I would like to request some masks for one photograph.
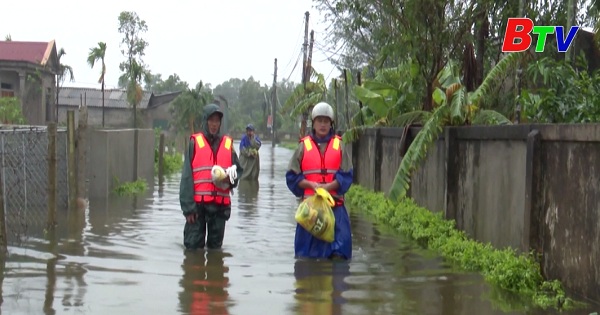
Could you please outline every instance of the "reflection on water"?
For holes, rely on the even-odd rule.
[[[238,184],[238,188],[235,192],[238,194],[239,206],[248,206],[253,207],[256,203],[258,197],[258,193],[260,185],[259,180],[241,180]]]
[[[180,283],[182,289],[179,294],[180,310],[181,314],[202,315],[228,315],[229,296],[227,290],[229,283],[229,279],[227,275],[229,269],[224,262],[225,257],[231,257],[231,255],[221,250],[201,250],[197,251],[185,251],[182,265],[183,273]]]
[[[350,263],[343,261],[337,261],[321,260],[317,261],[301,259],[297,259],[294,268],[295,284],[296,292],[295,297],[299,303],[296,307],[296,314],[312,314],[335,315],[342,314],[342,306],[345,302],[342,293],[348,289],[348,285],[345,281],[345,277],[350,275]]]
[[[456,272],[434,253],[419,248],[413,243],[369,222],[369,218],[351,214],[354,258],[351,262],[295,260],[293,248],[295,226],[294,213],[298,203],[285,184],[285,170],[293,151],[265,143],[260,175],[258,181],[241,181],[232,198],[232,215],[227,225],[223,247],[220,251],[185,251],[182,243],[184,219],[179,206],[179,175],[168,177],[161,186],[137,198],[112,198],[108,200],[90,200],[90,210],[83,212],[58,214],[59,227],[55,232],[26,239],[22,246],[9,246],[9,257],[0,261],[0,311],[5,314],[242,314],[437,314],[449,315],[552,314],[556,312],[535,311],[504,313],[501,308],[507,305],[489,299],[494,294],[478,274]],[[593,309],[561,313],[588,315]]]

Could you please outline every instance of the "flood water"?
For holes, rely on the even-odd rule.
[[[548,314],[552,312],[502,312],[508,301],[494,299],[495,294],[478,274],[459,272],[447,265],[434,253],[421,249],[401,236],[376,226],[365,217],[352,213],[354,257],[351,263],[294,259],[293,243],[295,226],[294,213],[297,202],[285,186],[284,173],[292,151],[265,143],[261,151],[261,170],[259,182],[242,182],[232,198],[233,210],[226,231],[223,250],[186,252],[181,242],[184,219],[180,211],[178,197],[179,179],[177,175],[166,179],[162,187],[157,187],[146,197],[135,200],[127,198],[91,202],[88,212],[62,220],[55,236],[50,235],[46,238],[31,238],[21,245],[10,247],[1,282],[1,313],[6,314],[241,314],[314,314],[323,315],[346,314],[436,314],[452,315],[465,314]],[[564,314],[589,314],[592,310],[581,310]]]

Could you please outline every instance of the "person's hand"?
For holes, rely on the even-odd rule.
[[[186,220],[188,224],[189,223],[192,224],[196,222],[197,217],[197,213],[191,213],[186,216]]]
[[[317,188],[321,187],[321,184],[320,184],[316,182],[310,182],[311,188],[316,191],[317,189]]]
[[[320,187],[328,191],[331,190],[329,189],[330,185],[331,184],[326,183],[322,183],[324,184],[320,184]]]
[[[234,184],[235,180],[236,178],[237,180],[237,166],[235,165],[233,165],[231,166],[225,170],[225,171],[229,177],[231,184]]]

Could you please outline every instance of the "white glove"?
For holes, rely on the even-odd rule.
[[[234,184],[235,179],[237,179],[237,166],[235,165],[233,165],[231,166],[225,170],[226,173],[229,177],[231,184]]]

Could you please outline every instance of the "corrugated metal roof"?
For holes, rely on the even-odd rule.
[[[85,95],[85,104],[90,107],[102,107],[102,91],[98,89],[71,87],[62,87],[59,91],[59,106],[74,106],[79,107],[82,101],[82,99]],[[127,101],[127,96],[125,90],[111,89],[105,89],[104,94],[104,106],[107,108],[118,108],[129,109],[131,107]],[[148,107],[152,94],[151,92],[144,91],[142,99],[138,107],[140,109],[144,109]]]
[[[49,45],[49,42],[31,42],[9,41],[0,41],[0,60],[7,61],[24,61],[39,64],[41,64],[44,59],[44,56]]]

